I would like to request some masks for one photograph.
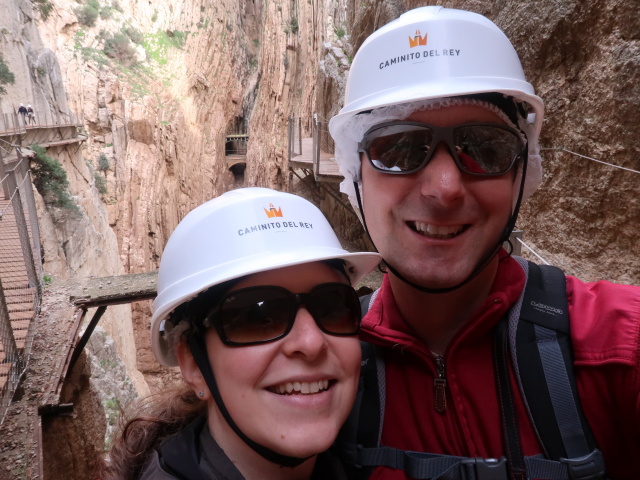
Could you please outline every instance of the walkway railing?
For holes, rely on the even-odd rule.
[[[225,156],[236,155],[246,155],[247,152],[248,134],[233,134],[231,135],[227,135],[225,141]]]
[[[289,117],[288,130],[288,156],[289,162],[292,157],[302,154],[302,118]]]
[[[248,134],[244,133],[237,133],[235,134],[227,134],[225,141],[225,156],[228,168],[235,174],[239,174],[244,171],[246,164],[247,146],[249,138]]]
[[[314,178],[317,182],[340,182],[342,178],[334,158],[334,147],[333,140],[328,131],[328,122],[321,120],[315,113],[312,118],[304,119],[311,122],[304,130],[310,133],[310,137],[303,138],[302,119],[290,117],[289,122],[289,167],[293,169],[301,169],[309,174],[313,172]]]
[[[321,152],[329,152],[332,157],[335,148],[333,139],[330,134],[328,128],[328,122],[321,121],[317,114],[314,114],[313,121],[313,131],[312,135],[313,141],[313,171],[316,181],[319,181],[320,177],[320,170]]]
[[[34,117],[35,121],[30,122],[28,116],[17,113],[2,113],[0,116],[0,135],[6,133],[20,133],[24,134],[28,129],[35,128],[42,128],[58,126],[82,126],[83,120],[72,112],[68,113],[62,112],[57,112],[53,113],[47,110],[40,113],[36,113]]]
[[[6,142],[0,139],[0,233],[0,425],[4,420],[5,413],[26,370],[31,351],[34,319],[39,310],[42,293],[42,277],[41,248],[35,201],[29,167],[29,160],[21,155],[20,148],[16,148],[17,160],[5,164]]]

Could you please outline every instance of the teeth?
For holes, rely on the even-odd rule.
[[[438,226],[424,223],[420,222],[413,222],[413,226],[416,231],[422,234],[431,238],[441,239],[445,239],[452,238],[464,230],[465,226],[464,225],[448,226]]]
[[[317,393],[329,389],[329,380],[318,380],[320,381],[308,382],[289,382],[275,386],[269,389],[275,393],[284,395],[291,394],[300,394],[304,395]]]

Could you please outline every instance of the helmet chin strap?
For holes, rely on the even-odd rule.
[[[208,357],[205,343],[204,336],[200,331],[189,337],[189,347],[194,358],[201,372],[219,410],[228,424],[237,435],[253,450],[267,460],[284,467],[296,467],[312,457],[301,458],[289,456],[280,454],[252,440],[243,433],[233,420],[224,403],[220,394]]]
[[[470,275],[461,282],[454,286],[441,288],[431,288],[420,285],[406,278],[392,265],[383,258],[384,261],[390,271],[403,282],[422,292],[438,294],[450,292],[459,288],[467,284],[485,269],[502,247],[503,242],[508,240],[516,222],[518,216],[523,194],[528,160],[528,153],[526,149],[523,160],[521,180],[517,200],[511,215],[495,248],[494,248],[484,255]],[[363,225],[368,236],[374,246],[376,245],[370,234],[366,223],[362,201],[357,181],[354,181],[354,187],[358,204],[362,219]]]

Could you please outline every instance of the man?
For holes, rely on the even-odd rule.
[[[518,56],[507,38],[491,21],[474,13],[437,7],[424,7],[410,11],[372,34],[363,44],[354,59],[349,75],[344,109],[329,122],[336,147],[336,157],[345,178],[341,188],[349,196],[389,270],[363,321],[362,338],[376,346],[385,366],[384,416],[380,444],[394,449],[393,461],[376,459],[368,465],[392,465],[375,468],[370,479],[411,479],[403,470],[414,457],[397,455],[397,450],[470,457],[451,478],[604,478],[597,450],[573,465],[563,459],[557,472],[535,470],[529,457],[550,452],[528,415],[537,402],[526,403],[509,361],[505,381],[500,383],[495,331],[518,303],[533,268],[511,257],[501,246],[515,225],[520,203],[533,193],[542,179],[538,142],[544,105],[525,78]],[[573,372],[582,409],[611,479],[635,479],[640,468],[634,464],[640,449],[640,288],[600,282],[587,284],[566,276],[566,289],[573,356]],[[559,423],[566,418],[561,408],[570,402],[560,402]],[[566,371],[556,364],[550,370]],[[508,462],[493,461],[504,456]]]
[[[20,105],[18,111],[18,112],[22,118],[23,124],[26,125],[27,123],[26,117],[28,112],[27,111],[27,110],[23,103],[20,103]]]

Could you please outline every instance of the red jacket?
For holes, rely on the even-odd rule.
[[[434,379],[436,375],[436,359],[426,346],[416,337],[402,319],[386,276],[377,298],[363,321],[363,339],[384,348],[386,371],[386,401],[382,445],[408,450],[472,457],[496,458],[503,455],[501,427],[492,356],[493,328],[518,298],[524,286],[524,272],[514,259],[508,258],[501,261],[491,293],[464,329],[457,333],[445,352],[446,385],[446,410],[439,414],[434,407]],[[640,307],[640,288],[606,282],[585,283],[567,276],[567,288],[577,384],[583,409],[605,459],[611,480],[640,479]],[[542,453],[525,410],[517,387],[513,382],[523,450],[526,456]],[[371,479],[406,479],[403,472],[381,467],[374,471]]]

